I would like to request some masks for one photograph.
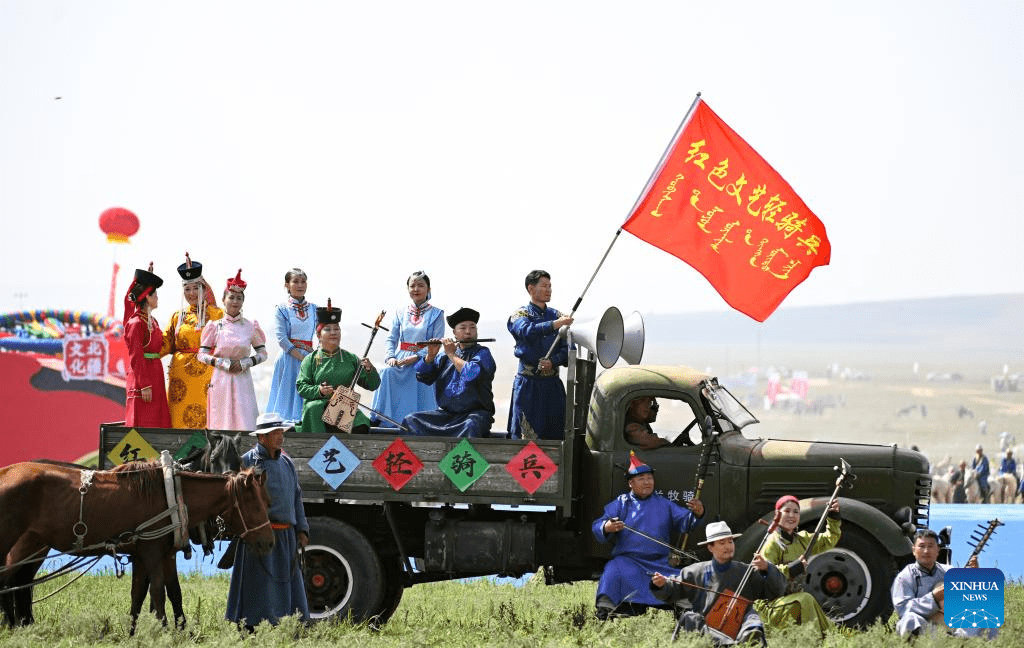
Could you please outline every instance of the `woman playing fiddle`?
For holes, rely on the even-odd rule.
[[[775,627],[783,627],[791,623],[802,624],[815,624],[822,634],[835,626],[825,614],[815,598],[809,593],[802,591],[807,562],[804,556],[813,536],[811,532],[798,530],[800,519],[800,502],[794,495],[785,495],[776,502],[775,510],[781,512],[778,529],[770,535],[764,549],[764,557],[777,566],[787,580],[786,594],[780,598],[755,602],[755,606],[766,622]],[[833,499],[829,508],[826,529],[816,538],[810,556],[832,549],[839,542],[841,533],[840,526],[839,500]]]
[[[341,331],[340,324],[341,308],[332,308],[330,298],[326,307],[317,309],[317,334],[320,347],[302,361],[296,383],[297,390],[304,400],[301,423],[298,432],[338,432],[337,428],[328,428],[322,418],[326,406],[338,387],[348,388],[359,370],[358,385],[369,390],[375,390],[380,384],[380,376],[368,358],[361,359],[351,352],[340,348]],[[360,409],[355,415],[352,427],[352,433],[365,433],[369,431],[370,421]]]

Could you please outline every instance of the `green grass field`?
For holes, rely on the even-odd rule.
[[[669,645],[674,620],[668,612],[652,611],[643,616],[600,623],[592,614],[595,583],[549,586],[535,580],[519,588],[483,580],[469,583],[450,582],[421,585],[408,589],[393,619],[380,630],[340,622],[318,623],[303,629],[291,618],[274,628],[264,624],[253,635],[243,634],[223,618],[228,582],[227,576],[210,577],[190,576],[183,580],[188,628],[182,632],[162,627],[151,614],[142,615],[135,637],[128,636],[129,579],[105,575],[87,576],[35,607],[37,623],[29,628],[0,629],[0,644],[6,648],[24,647],[135,646],[150,648],[197,645],[214,647],[231,646],[377,646],[384,647],[443,646],[453,648],[484,646],[596,646],[635,647]],[[806,627],[769,631],[768,644],[778,646],[814,645],[881,648],[902,643],[889,627],[879,624],[865,631],[830,635],[822,642]],[[1006,614],[1008,621],[991,645],[1016,647],[1024,644],[1024,588],[1015,584],[1006,590]],[[981,645],[978,639],[966,641],[941,635],[916,639],[914,646]],[[675,646],[707,646],[711,643],[699,636],[683,636]]]

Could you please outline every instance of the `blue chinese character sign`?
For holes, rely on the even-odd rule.
[[[487,471],[490,465],[477,451],[467,439],[463,439],[456,447],[443,458],[439,465],[440,470],[446,475],[459,490],[463,492]]]
[[[324,479],[331,488],[336,490],[356,469],[361,462],[358,457],[333,435],[307,462],[310,468]]]
[[[947,626],[956,629],[962,628],[966,630],[1001,627],[1005,619],[1004,576],[1001,570],[993,568],[953,568],[946,571],[944,578],[944,619]]]

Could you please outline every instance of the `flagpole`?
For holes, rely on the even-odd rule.
[[[701,98],[701,93],[697,92],[694,100],[663,153],[660,159],[634,204],[629,213],[631,215],[647,194],[656,178],[661,171],[671,151],[674,147],[678,138],[691,119]],[[582,292],[575,302],[569,315],[570,319],[574,315],[581,303],[584,296],[588,290],[622,231],[621,226],[616,232],[612,240]],[[560,340],[560,335],[556,337],[543,359],[548,359]]]
[[[694,100],[669,143],[665,149],[659,161],[639,195],[629,213],[631,216],[648,193],[656,178],[662,170],[667,160],[670,153],[674,148],[677,141],[683,131],[689,123],[701,99],[701,93],[697,92]]]

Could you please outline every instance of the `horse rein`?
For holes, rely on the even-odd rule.
[[[241,510],[237,493],[237,487],[235,482],[241,477],[237,475],[229,478],[229,490],[231,494],[233,505],[243,528],[243,532],[238,536],[243,542],[248,535],[257,531],[267,526],[272,526],[269,518],[263,523],[250,529]]]

